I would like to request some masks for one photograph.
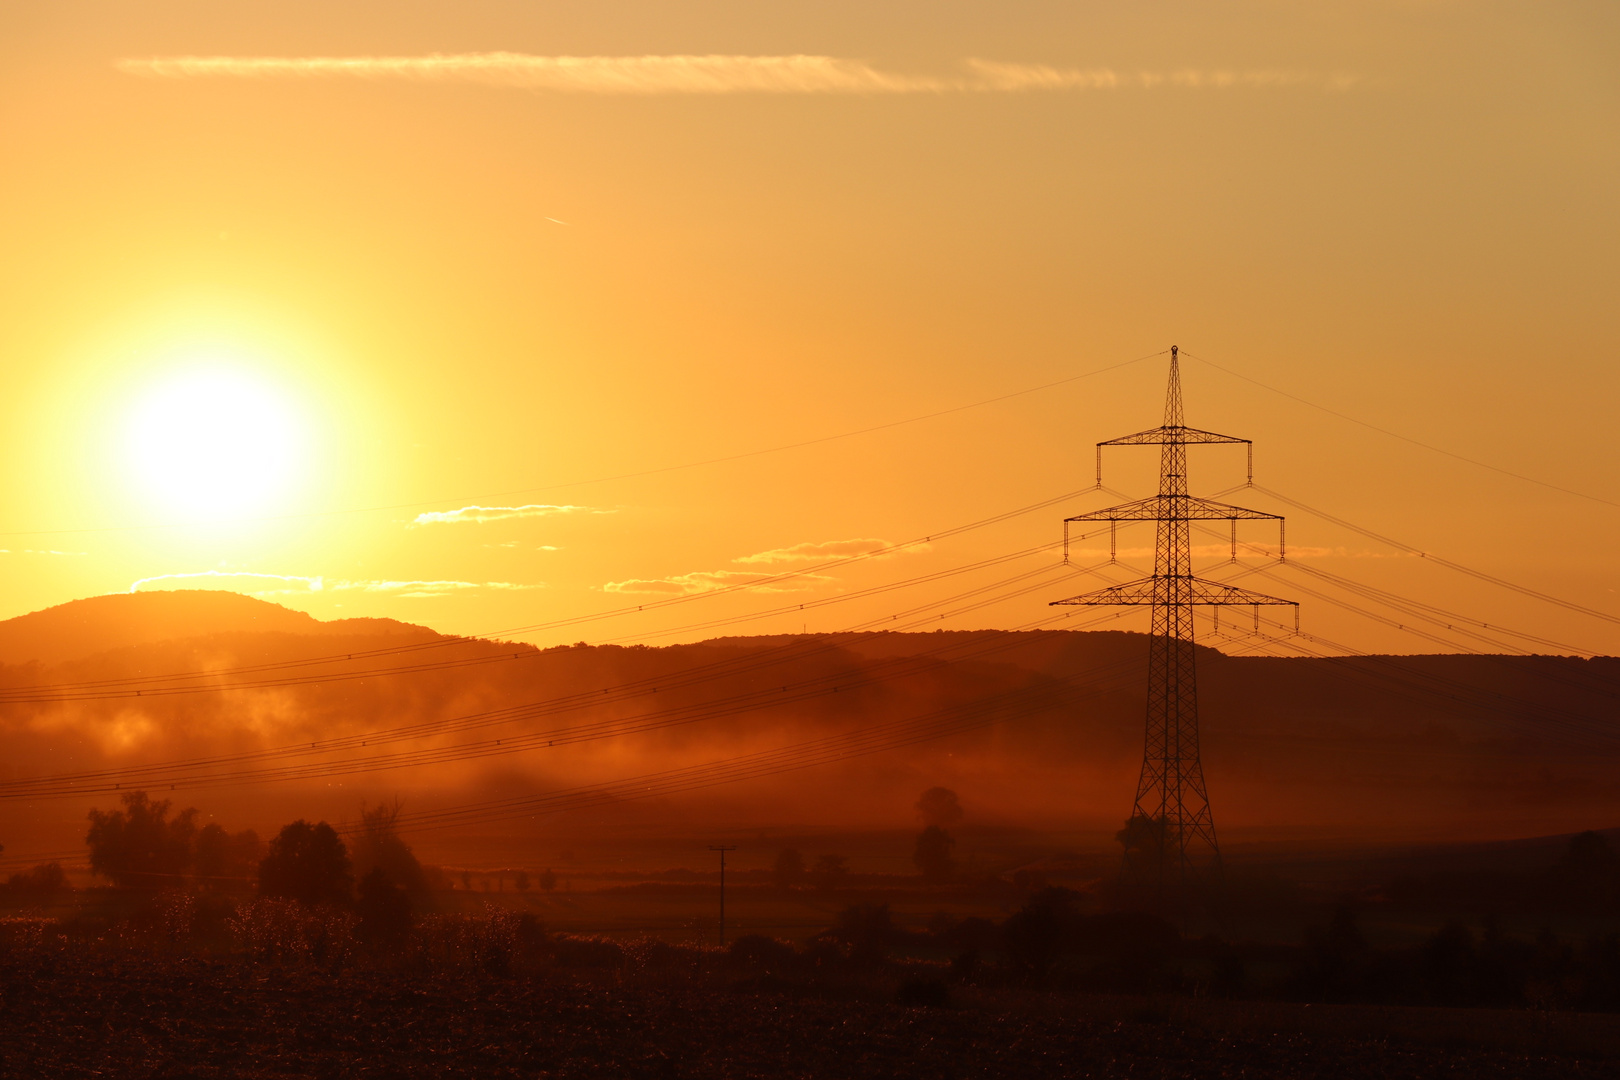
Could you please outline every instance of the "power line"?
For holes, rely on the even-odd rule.
[[[187,682],[345,662],[485,642],[490,638],[518,636],[689,603],[775,584],[861,561],[880,557],[1010,520],[1084,495],[1091,489],[1079,489],[1010,511],[870,551],[828,560],[811,566],[698,593],[681,595],[543,623],[493,631],[475,638],[459,637],[374,650],[318,656],[300,660],[112,680],[49,684],[0,689],[0,704],[45,701],[127,698],[312,684],[329,681],[347,681],[396,673],[489,663],[521,658],[523,654],[369,670],[364,672],[234,684],[166,687],[164,683]],[[795,610],[793,604],[775,610]],[[1048,544],[1027,551],[1050,549]]]
[[[1400,550],[1446,567],[1455,571],[1544,602],[1615,624],[1620,624],[1620,617],[1545,593],[1463,565],[1363,527],[1262,486],[1255,484],[1255,489],[1273,498],[1325,520]]]
[[[1064,378],[970,403],[894,421],[816,438],[673,465],[600,477],[458,497],[293,514],[128,526],[34,530],[0,530],[0,536],[68,535],[189,528],[218,524],[263,523],[390,511],[539,493],[668,473],[793,450],[873,433],[975,409],[1050,389],[1130,366],[1163,354],[1161,350],[1155,353],[1116,363]]]
[[[1620,507],[1620,502],[1563,486],[1519,473],[1442,448],[1363,420],[1304,398],[1190,353],[1183,353],[1227,375],[1237,378],[1304,405],[1384,435],[1457,460],[1525,482],[1612,507]]]
[[[595,693],[580,693],[559,699],[421,724],[382,733],[356,734],[326,741],[217,757],[0,782],[0,798],[79,797],[146,786],[195,789],[200,787],[304,779],[451,762],[644,732],[794,703],[928,671],[926,659],[958,652],[976,655],[1017,646],[1017,641],[991,642],[988,648],[974,648],[975,642],[951,642],[887,664],[887,670],[860,675],[838,672],[755,690],[714,701],[668,708],[635,716],[434,748],[349,759],[230,771],[233,767],[392,744],[611,703]],[[839,649],[841,637],[853,637],[870,622],[792,657],[770,657],[765,664],[738,664],[698,679],[691,673],[659,680],[649,688],[653,694],[727,675],[743,674],[789,659],[804,659]],[[1048,585],[1044,582],[1019,588],[1006,596],[1020,595]],[[998,597],[959,608],[955,613],[1006,598]],[[919,619],[900,628],[906,630],[933,620]],[[983,592],[979,588],[958,596]]]

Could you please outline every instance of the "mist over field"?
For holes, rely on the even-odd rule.
[[[178,592],[97,597],[0,624],[0,689],[35,698],[152,674],[168,678],[105,700],[36,700],[9,705],[0,721],[0,783],[78,772],[108,775],[55,785],[50,795],[91,784],[94,794],[42,800],[43,789],[0,803],[0,828],[9,852],[70,850],[81,840],[85,809],[114,802],[113,784],[152,785],[178,806],[195,806],[209,819],[266,832],[294,815],[352,821],[363,805],[400,799],[412,813],[622,781],[874,730],[983,702],[990,711],[939,737],[814,765],[806,753],[773,759],[769,775],[638,799],[622,789],[604,801],[413,835],[425,857],[452,862],[472,848],[488,861],[517,865],[606,836],[621,845],[644,833],[654,866],[690,858],[689,845],[708,833],[910,830],[916,793],[936,784],[957,791],[972,810],[968,825],[1044,833],[1056,847],[1111,851],[1140,768],[1146,637],[1123,632],[993,631],[745,637],[663,647],[532,646],[450,638],[391,620],[321,620],[231,593]],[[1608,738],[1616,660],[1475,656],[1311,658],[1236,657],[1200,648],[1204,757],[1228,844],[1512,839],[1620,822],[1620,794],[1609,781],[1620,754]],[[266,752],[272,757],[138,774],[121,769]],[[417,741],[326,747],[331,740],[417,728]],[[315,684],[298,684],[309,672],[274,665],[331,656]],[[166,694],[196,683],[212,687],[256,682],[257,688]],[[416,754],[374,772],[374,755]],[[315,777],[262,772],[290,766],[322,771]]]

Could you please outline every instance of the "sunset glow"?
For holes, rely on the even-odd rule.
[[[166,511],[187,516],[228,516],[269,511],[299,477],[304,448],[300,419],[289,402],[269,382],[225,366],[201,366],[161,379],[133,403],[128,420],[126,464],[133,480]]]
[[[1620,4],[1613,0],[873,0],[509,0],[247,4],[167,0],[0,3],[0,1073],[33,1076],[498,1076],[854,1080],[901,1075],[1011,1077],[1620,1076],[1620,395]]]

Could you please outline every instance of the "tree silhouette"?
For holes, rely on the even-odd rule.
[[[0,890],[29,898],[50,896],[70,889],[66,876],[59,863],[53,861],[39,864],[24,872],[11,874]]]
[[[397,833],[397,820],[403,805],[396,800],[393,804],[382,803],[368,809],[362,806],[361,827],[353,842],[352,860],[355,875],[362,879],[374,868],[381,868],[389,880],[416,897],[423,897],[429,892],[427,879],[422,867],[410,846]]]
[[[232,834],[216,823],[210,823],[197,832],[193,845],[193,872],[199,884],[221,887],[243,880],[251,880],[255,869],[263,853],[263,846],[257,834],[252,829]]]
[[[811,872],[811,877],[818,888],[824,891],[830,891],[842,885],[849,875],[846,857],[828,854],[819,857]]]
[[[850,961],[862,964],[873,964],[881,962],[887,954],[897,935],[888,904],[862,904],[849,907],[840,913],[832,933],[836,938],[850,945]]]
[[[334,829],[324,821],[313,825],[301,819],[284,827],[270,843],[268,853],[259,866],[259,888],[263,896],[293,899],[311,906],[323,904],[346,905],[351,901],[352,877],[347,850]]]
[[[805,867],[803,857],[798,850],[790,848],[780,851],[773,868],[773,880],[779,888],[789,888],[798,884],[805,877]]]
[[[89,810],[91,825],[86,837],[92,872],[112,880],[119,887],[152,889],[176,886],[191,862],[196,810],[188,808],[169,820],[170,801],[152,802],[144,791],[133,791],[122,794],[123,809],[111,811]]]
[[[1620,857],[1603,834],[1587,831],[1573,837],[1565,854],[1547,876],[1548,894],[1554,908],[1590,915],[1611,915],[1620,907]]]
[[[375,947],[385,947],[400,944],[410,934],[412,923],[412,907],[409,892],[393,883],[381,867],[373,867],[360,882],[356,910],[360,920],[355,932],[360,940]]]
[[[962,820],[964,813],[957,795],[953,790],[942,787],[934,787],[923,792],[916,803],[916,808],[926,826],[944,828],[956,825]]]
[[[538,882],[542,890],[549,894],[555,889],[557,882],[557,878],[552,869],[548,867],[539,875]]]
[[[937,883],[948,881],[954,876],[955,864],[952,854],[956,841],[942,828],[936,825],[928,825],[918,837],[913,854],[913,861],[928,882]]]
[[[1003,947],[1016,968],[1034,979],[1043,978],[1056,960],[1073,947],[1080,918],[1078,907],[1079,895],[1071,890],[1049,886],[1029,899],[1023,908],[1006,919],[1001,929]]]

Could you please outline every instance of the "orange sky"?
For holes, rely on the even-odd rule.
[[[469,634],[530,625],[813,564],[807,555],[923,536],[1089,485],[1093,443],[1158,422],[1164,358],[945,416],[766,455],[608,480],[887,424],[1049,383],[1181,345],[1188,353],[1412,439],[1615,502],[1613,315],[1620,247],[1620,20],[1611,3],[1196,3],[1130,4],[345,4],[94,3],[0,8],[0,617],[144,583],[239,588],[322,616],[384,615]],[[1594,607],[1620,612],[1612,539],[1620,507],[1539,487],[1359,427],[1188,359],[1188,422],[1255,439],[1260,483],[1457,561]],[[299,461],[280,493],[249,496],[234,522],[197,524],[132,471],[131,419],[154,389],[196,371],[228,371],[266,389],[293,418]],[[778,587],[536,634],[537,643],[641,636],[949,568],[1059,539],[1061,517],[1119,500],[1093,493],[1010,522]],[[1324,569],[1588,651],[1620,650],[1620,626],[1528,601],[1291,511],[1289,543]],[[741,632],[844,628],[1037,566],[1041,555],[971,576],[735,626]],[[1303,596],[1305,628],[1358,649],[1429,651],[1434,644]],[[938,625],[1019,626],[1049,614],[1044,602],[1104,584],[1080,577]],[[1239,452],[1212,448],[1194,457],[1193,489],[1209,494],[1242,480]],[[1106,478],[1133,498],[1152,490],[1152,453],[1120,450]],[[1244,584],[1288,596],[1294,579],[1260,574]],[[469,506],[575,508],[441,516]],[[1284,511],[1259,492],[1233,500]]]

